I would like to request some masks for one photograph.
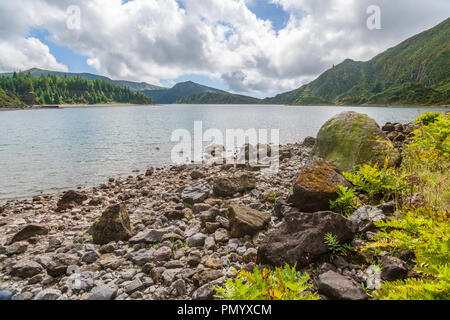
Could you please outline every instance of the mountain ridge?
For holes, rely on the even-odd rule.
[[[262,103],[276,103],[300,105],[322,104],[339,105],[374,105],[378,104],[387,105],[448,105],[450,101],[449,81],[450,75],[450,19],[449,18],[432,28],[409,38],[397,45],[377,55],[370,60],[365,62],[348,59],[321,74],[317,79],[294,90],[280,94],[274,97],[263,99]]]
[[[156,104],[171,104],[175,103],[194,104],[206,104],[205,100],[210,104],[230,104],[233,100],[235,104],[238,101],[254,101],[261,101],[256,98],[241,95],[237,95],[218,89],[199,84],[192,81],[187,81],[185,82],[177,83],[174,87],[164,90],[150,90],[152,91],[145,90],[141,92],[145,94]]]

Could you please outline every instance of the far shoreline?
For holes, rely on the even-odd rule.
[[[357,108],[363,107],[374,108],[425,108],[436,109],[438,108],[449,109],[450,105],[444,105],[440,106],[432,105],[433,106],[425,105],[302,105],[280,104],[148,104],[137,104],[115,103],[110,103],[108,104],[62,104],[57,106],[47,107],[49,106],[17,107],[0,107],[0,111],[39,110],[64,109],[69,108],[84,108],[107,107],[145,107],[150,106],[155,107],[162,106],[179,105],[192,106],[190,105],[210,106],[221,105],[219,106],[230,105],[260,106],[273,106],[275,105],[291,107],[337,107],[344,108],[348,107]]]

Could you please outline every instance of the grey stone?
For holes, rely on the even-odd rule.
[[[186,284],[184,280],[183,279],[179,279],[175,281],[174,281],[171,286],[169,291],[173,293],[176,296],[182,296],[186,294]]]
[[[144,249],[137,252],[131,254],[130,259],[133,263],[139,266],[142,266],[149,262],[153,259],[153,255],[155,251],[155,249],[151,249],[147,250],[148,249]]]
[[[205,239],[208,237],[204,234],[202,233],[198,233],[192,236],[187,239],[187,244],[191,247],[201,247],[204,245]]]
[[[204,285],[199,288],[193,293],[192,298],[194,300],[214,300],[214,296],[216,293],[216,291],[212,289],[214,287],[220,285],[222,285],[224,280],[225,280],[225,276],[221,278],[213,281]]]
[[[90,290],[94,287],[94,273],[89,271],[85,271],[81,273],[75,273],[69,276],[68,280],[67,278],[67,283],[69,287],[72,291],[76,293],[81,292],[86,292]]]
[[[196,203],[200,203],[207,199],[209,197],[210,191],[208,188],[203,185],[199,183],[187,187],[182,191],[181,196],[183,202],[192,205]]]
[[[365,206],[360,208],[352,214],[348,219],[355,222],[358,224],[358,232],[366,232],[370,230],[374,227],[374,222],[378,222],[381,221],[386,220],[386,217],[381,209],[371,206]]]
[[[21,260],[13,265],[10,272],[12,276],[17,276],[23,278],[31,278],[36,275],[41,273],[43,270],[42,266],[36,262],[29,260]]]
[[[91,251],[87,252],[82,256],[81,261],[87,264],[91,264],[95,262],[100,258],[100,254],[96,251]]]
[[[133,294],[133,293],[144,289],[145,287],[141,280],[137,279],[133,281],[132,281],[125,286],[124,289],[128,294]]]
[[[116,297],[118,292],[118,287],[113,284],[110,284],[106,285],[98,286],[92,289],[88,298],[88,300],[102,300],[100,301],[112,300]]]
[[[155,261],[166,261],[170,259],[172,255],[172,250],[169,248],[164,246],[156,250],[153,256]]]
[[[34,300],[58,300],[61,296],[62,295],[61,291],[54,289],[46,289],[41,291],[35,296]]]
[[[139,244],[141,243],[150,244],[160,243],[164,235],[174,232],[175,227],[167,227],[169,228],[159,229],[152,229],[143,231],[139,233],[130,239],[129,242],[132,244]]]
[[[323,294],[329,298],[339,300],[366,300],[369,298],[367,294],[361,286],[350,279],[343,276],[333,271],[328,271],[328,272],[321,274],[318,279],[317,284],[319,292]]]

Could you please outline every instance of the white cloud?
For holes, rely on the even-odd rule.
[[[15,39],[10,39],[10,41],[4,41],[0,40],[0,70],[5,71],[21,71],[36,67],[44,68],[57,71],[68,71],[68,68],[64,65],[57,62],[55,58],[50,52],[48,47],[39,40],[35,38],[19,38]]]
[[[266,0],[281,5],[290,15],[290,20],[284,29],[275,32],[270,21],[259,19],[248,8],[249,0],[182,0],[183,8],[174,0],[135,0],[125,3],[120,0],[20,0],[12,4],[3,0],[0,4],[0,35],[6,49],[0,50],[0,68],[4,69],[11,65],[23,65],[28,61],[39,66],[61,67],[50,53],[45,51],[45,45],[33,44],[37,49],[34,57],[23,43],[27,43],[29,48],[35,40],[26,38],[30,27],[46,28],[51,34],[51,40],[58,44],[67,46],[79,54],[89,57],[88,64],[94,67],[102,74],[115,78],[159,83],[163,79],[173,79],[184,74],[202,74],[224,79],[233,91],[240,92],[272,92],[292,89],[300,84],[310,80],[334,64],[338,64],[346,58],[365,60],[415,34],[433,26],[446,18],[450,9],[450,2],[443,0],[431,0],[424,2],[405,0],[378,0],[382,13],[382,30],[369,31],[366,27],[366,9],[374,0]],[[81,30],[69,30],[66,25],[66,8],[75,4],[81,8]],[[7,49],[18,54],[8,60]]]

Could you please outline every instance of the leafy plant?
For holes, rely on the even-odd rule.
[[[389,159],[386,159],[384,167],[380,168],[377,163],[374,165],[366,164],[359,166],[355,173],[344,172],[344,177],[353,184],[355,190],[367,195],[372,204],[376,204],[381,201],[387,201],[392,199],[398,193],[408,188],[408,186],[405,179],[396,172],[394,168],[389,167]]]
[[[275,192],[273,192],[269,198],[270,202],[275,203],[277,203],[279,199],[278,198]]]
[[[362,204],[356,195],[353,189],[350,189],[340,185],[338,185],[337,188],[338,198],[334,201],[330,201],[330,208],[333,209],[337,208],[341,210],[342,215],[346,217],[350,216],[353,212],[359,208]]]
[[[435,122],[439,119],[442,118],[442,114],[440,113],[436,113],[428,111],[426,113],[417,118],[414,122],[415,125],[423,125],[427,126]]]
[[[301,274],[297,272],[295,267],[291,267],[287,265],[283,268],[275,268],[274,270],[266,269],[260,271],[258,267],[255,267],[253,273],[243,271],[237,272],[235,280],[227,280],[222,288],[217,286],[213,288],[218,294],[215,297],[226,300],[318,300],[321,298],[315,293],[308,291],[312,286],[308,282],[310,278],[308,274]]]
[[[375,225],[388,231],[379,231],[377,241],[367,245],[363,250],[378,248],[391,248],[407,250],[414,253],[415,271],[422,274],[422,279],[408,279],[405,281],[398,281],[394,283],[385,283],[375,297],[379,299],[446,299],[450,298],[450,274],[449,269],[450,255],[449,251],[450,241],[450,223],[448,217],[448,213],[429,207],[417,209],[408,212],[397,220],[378,222]]]
[[[346,256],[349,252],[353,250],[353,248],[348,244],[341,244],[338,239],[337,236],[331,233],[327,233],[324,238],[329,250],[331,252],[330,259],[331,261],[340,256]]]

